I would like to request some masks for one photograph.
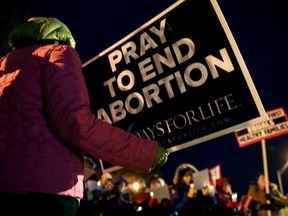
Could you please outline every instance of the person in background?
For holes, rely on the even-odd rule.
[[[156,174],[153,174],[153,175],[149,177],[148,182],[148,186],[150,189],[155,188],[157,188],[165,185],[165,180]]]
[[[175,210],[179,216],[187,216],[191,215],[204,216],[216,216],[214,198],[210,193],[209,188],[204,188],[200,190],[195,190],[193,183],[193,173],[199,172],[197,168],[191,164],[187,163],[182,163],[176,168],[173,180],[174,186],[174,192],[172,196],[172,202]]]
[[[0,191],[1,215],[32,215],[74,216],[79,204],[79,200],[83,198],[84,159],[83,154],[106,161],[110,163],[146,173],[162,165],[166,162],[169,152],[155,141],[138,137],[99,119],[91,112],[88,92],[82,72],[82,63],[75,47],[76,43],[68,27],[57,18],[49,17],[32,17],[11,31],[9,38],[9,44],[12,50],[0,59]]]
[[[133,216],[135,215],[135,211],[133,207],[130,202],[130,192],[128,189],[128,182],[125,176],[120,175],[118,176],[113,177],[113,183],[114,187],[110,190],[110,193],[106,195],[106,197],[101,203],[102,207],[101,216],[119,216],[117,215]]]
[[[150,189],[160,188],[160,187],[165,185],[165,181],[156,174],[152,174],[154,175],[147,177],[147,185],[144,190],[138,190],[138,192],[131,198],[131,202],[134,207],[136,216],[173,216],[174,211],[172,206],[171,199],[165,197],[160,200],[159,198],[157,199],[154,195],[152,190]],[[145,179],[139,178],[137,182],[141,182]]]
[[[247,195],[252,197],[252,200],[249,206],[249,208],[251,211],[251,216],[266,216],[268,215],[268,211],[270,211],[272,216],[283,216],[281,209],[285,208],[286,206],[286,200],[283,195],[282,195],[278,189],[277,185],[274,183],[269,182],[269,187],[270,193],[268,194],[266,193],[265,186],[266,186],[265,177],[263,173],[258,173],[252,181],[249,186],[249,189]]]
[[[230,179],[226,178],[221,178],[216,180],[216,198],[217,202],[216,207],[218,214],[222,216],[238,216],[239,214],[237,208],[237,203],[238,205],[237,198],[238,197],[233,197],[232,186],[231,188],[231,183]]]
[[[139,216],[143,216],[147,215],[152,216],[151,208],[150,208],[149,204],[151,200],[151,198],[148,185],[147,184],[146,179],[143,177],[139,177],[135,183],[135,187],[134,189],[136,190],[132,196],[131,197],[131,205],[132,203],[134,210],[135,208],[135,215]]]
[[[90,192],[94,193],[94,196],[99,196],[102,190],[112,187],[108,184],[112,182],[112,175],[108,172],[102,174],[99,180],[95,179],[96,178],[91,178],[87,180],[87,186]]]
[[[149,189],[147,185],[146,179],[142,177],[139,177],[136,183],[138,186],[137,192],[140,192],[145,193],[149,192]]]
[[[168,186],[163,178],[162,178],[157,174],[152,174],[148,179],[148,185],[150,192],[151,197],[149,202],[149,206],[153,213],[153,215],[158,216],[158,215],[169,216],[175,215],[175,212],[172,204],[171,197],[172,189],[171,191],[169,190],[173,188],[168,187]],[[167,189],[170,195],[169,197],[158,198],[158,199],[154,196],[153,191],[153,189],[164,189],[167,185]]]
[[[95,178],[89,178],[85,183],[87,187],[86,188],[87,197],[88,197],[92,207],[92,211],[94,216],[100,216],[101,212],[104,207],[103,203],[105,203],[111,192],[114,187],[112,176],[109,172],[107,172],[102,174],[99,180]]]

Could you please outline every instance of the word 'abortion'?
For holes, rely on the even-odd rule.
[[[110,116],[103,107],[98,110],[97,117],[109,123],[114,123],[124,119],[127,115],[127,112],[131,114],[139,114],[145,107],[149,109],[158,104],[175,97],[176,88],[181,95],[187,92],[187,87],[195,88],[204,85],[210,74],[213,79],[217,79],[220,75],[216,67],[221,68],[224,72],[229,73],[234,71],[234,67],[225,48],[220,49],[221,60],[212,55],[205,56],[206,65],[199,62],[191,62],[184,71],[173,70],[176,66],[185,63],[192,58],[195,52],[195,43],[189,38],[185,37],[163,48],[166,56],[161,55],[157,53],[152,54],[138,62],[138,68],[142,81],[136,80],[135,72],[128,69],[121,71],[117,71],[117,64],[124,61],[127,66],[132,60],[136,61],[140,56],[144,56],[147,50],[154,49],[167,42],[165,34],[166,19],[162,19],[158,28],[154,26],[140,35],[140,44],[138,54],[135,42],[129,41],[118,50],[117,49],[110,53],[108,57],[113,76],[109,79],[103,82],[104,87],[107,87],[111,98],[115,98],[115,101],[109,104]],[[117,91],[128,93],[126,98],[116,99]],[[196,71],[201,73],[200,77],[192,78],[192,73]],[[140,90],[143,92],[132,90],[135,85],[144,87]],[[163,65],[169,67],[173,72],[164,70]],[[163,77],[164,72],[168,75]],[[173,57],[172,50],[176,58]],[[150,79],[150,83],[145,84]],[[163,76],[157,79],[159,75]]]

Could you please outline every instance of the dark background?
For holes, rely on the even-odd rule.
[[[152,0],[138,1],[126,0],[118,1],[114,0],[100,1],[71,1],[64,0],[22,1],[4,0],[0,9],[0,31],[1,35],[0,57],[9,51],[8,42],[8,35],[12,28],[32,16],[45,16],[56,17],[65,23],[70,29],[77,43],[76,47],[83,63],[89,60],[133,31],[175,2],[171,0]],[[281,0],[244,0],[240,1],[218,0],[220,6],[247,66],[266,111],[281,107],[288,113],[287,89],[288,35],[287,31],[288,11],[288,2]],[[183,162],[190,162],[199,169],[211,168],[217,165],[221,165],[221,174],[225,177],[229,177],[232,181],[232,189],[239,193],[246,193],[250,182],[258,172],[264,172],[263,166],[261,142],[243,148],[239,148],[235,135],[232,133],[170,154],[169,161],[159,170],[166,182],[171,183],[176,167]],[[266,140],[269,177],[270,181],[278,183],[276,172],[288,159],[288,134]],[[288,193],[288,170],[282,176],[284,192]]]

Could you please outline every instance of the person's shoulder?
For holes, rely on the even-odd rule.
[[[248,189],[249,191],[254,190],[257,188],[257,185],[253,184],[250,184],[248,187]]]
[[[40,46],[42,47],[39,49],[46,50],[48,54],[49,53],[52,58],[53,55],[53,59],[56,58],[63,58],[63,57],[71,60],[72,59],[76,59],[79,61],[81,61],[78,53],[76,49],[71,47],[72,46],[59,44],[57,45],[53,45],[49,44],[51,45]]]
[[[59,52],[70,52],[77,53],[76,49],[71,47],[72,46],[60,44],[48,44],[50,45],[40,46],[44,49],[48,49],[52,51]]]

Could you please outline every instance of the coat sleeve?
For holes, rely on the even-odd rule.
[[[93,113],[91,113],[87,88],[82,72],[82,64],[77,52],[71,47],[59,45],[54,48],[50,55],[49,62],[43,71],[43,86],[45,97],[47,111],[52,129],[56,135],[63,143],[91,156],[101,159],[110,163],[128,168],[147,172],[151,167],[155,158],[157,147],[157,142],[149,139],[140,138],[121,129],[98,119]]]

